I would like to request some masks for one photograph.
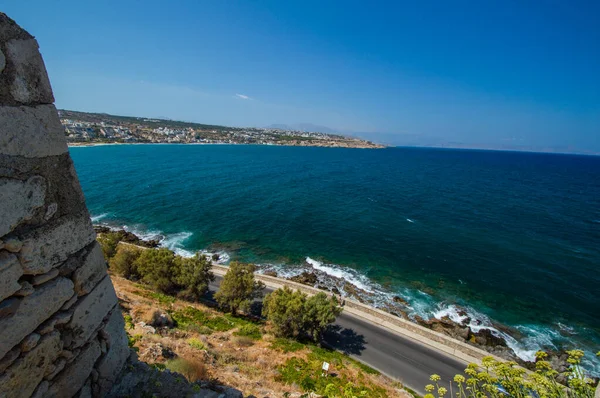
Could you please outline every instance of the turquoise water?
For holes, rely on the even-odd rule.
[[[127,228],[146,235],[162,234],[164,245],[184,253],[207,249],[283,271],[293,272],[313,266],[327,274],[340,276],[375,293],[375,303],[397,293],[409,301],[413,314],[457,317],[455,304],[466,306],[473,317],[482,320],[486,327],[494,328],[496,322],[516,328],[511,345],[521,357],[529,359],[535,349],[568,346],[570,342],[594,352],[600,350],[600,157],[480,151],[395,148],[376,150],[224,145],[122,145],[70,149],[91,212],[96,221]]]

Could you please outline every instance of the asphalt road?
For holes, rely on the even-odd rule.
[[[430,383],[429,378],[431,374],[439,374],[446,385],[453,379],[454,375],[464,371],[467,364],[458,360],[410,338],[399,335],[377,325],[370,323],[352,315],[342,312],[331,329],[325,336],[325,342],[330,346],[400,381],[406,386],[424,396],[424,386]],[[211,292],[216,292],[223,277],[216,276],[215,282],[211,283],[210,288]],[[274,289],[266,288],[265,294]]]

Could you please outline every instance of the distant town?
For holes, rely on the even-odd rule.
[[[188,144],[246,144],[335,147],[358,148],[383,148],[384,146],[357,138],[319,132],[299,131],[274,128],[239,128],[151,118],[131,117],[63,110],[59,110],[59,114],[69,145],[90,145],[106,143],[165,143]]]

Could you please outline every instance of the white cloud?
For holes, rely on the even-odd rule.
[[[235,94],[235,98],[236,97],[240,99],[247,100],[251,99],[250,97],[242,94]]]

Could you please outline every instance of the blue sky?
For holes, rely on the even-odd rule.
[[[53,84],[58,107],[77,110],[160,117],[237,126],[264,126],[275,123],[310,123],[327,126],[345,132],[383,132],[388,141],[455,142],[490,145],[559,146],[600,152],[600,3],[596,1],[396,1],[392,2],[334,1],[95,1],[52,1],[4,1],[1,9],[37,37]]]

